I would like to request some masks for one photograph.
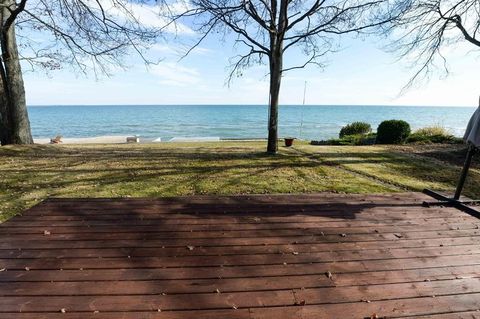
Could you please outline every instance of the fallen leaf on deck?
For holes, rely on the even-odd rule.
[[[1,267],[0,272],[6,271],[6,268],[2,268]]]
[[[331,272],[329,271],[328,271],[324,274],[328,277],[327,278],[331,279],[333,276]]]
[[[60,309],[61,314],[62,313],[66,313],[66,309],[65,308],[61,308],[63,309]]]
[[[238,309],[236,305],[232,305],[232,309],[237,310]]]
[[[344,233],[340,234],[341,237],[345,237],[348,236]]]
[[[302,301],[297,302],[299,301],[295,301],[294,305],[297,306],[304,306],[306,305],[306,301],[304,300],[300,300]]]
[[[193,246],[187,246],[187,249],[191,251],[192,249],[193,251],[195,247]]]
[[[221,292],[218,288],[214,291],[217,293],[221,293]]]
[[[294,255],[298,255],[299,253],[295,251],[291,253]]]
[[[46,235],[50,235],[51,234],[50,231],[46,230],[44,230],[43,234]]]
[[[31,269],[29,267],[25,267],[25,270],[28,271]]]
[[[394,233],[394,236],[398,238],[403,238],[403,235],[396,233]]]

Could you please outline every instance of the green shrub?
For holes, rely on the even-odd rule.
[[[376,134],[369,134],[365,135],[347,135],[341,138],[337,139],[333,139],[317,141],[311,141],[310,145],[371,145],[375,144],[376,136]]]
[[[376,142],[379,144],[399,144],[404,143],[408,136],[410,135],[411,131],[410,125],[406,122],[402,120],[389,120],[387,121],[383,121],[379,126],[377,130],[377,138]]]
[[[339,137],[342,138],[346,136],[353,135],[365,135],[371,133],[372,129],[370,124],[363,122],[354,122],[352,123],[347,125],[343,127],[342,128],[339,134]]]

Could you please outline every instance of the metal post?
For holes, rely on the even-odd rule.
[[[468,149],[467,155],[461,175],[460,179],[458,183],[456,191],[454,196],[454,200],[459,200],[462,191],[468,174],[469,169],[471,165],[472,159],[475,152],[475,147],[471,144]]]

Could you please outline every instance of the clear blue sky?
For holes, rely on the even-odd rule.
[[[47,75],[41,72],[26,72],[25,79],[28,105],[89,104],[265,104],[268,100],[267,66],[257,66],[246,71],[243,76],[234,80],[229,87],[225,84],[228,73],[228,58],[242,51],[232,49],[231,43],[221,43],[218,39],[210,38],[189,56],[179,62],[183,49],[179,43],[158,43],[147,54],[164,60],[158,65],[147,68],[137,58],[131,57],[125,61],[131,66],[127,71],[119,70],[111,77],[96,78],[92,75],[87,77],[67,68]],[[469,52],[472,48],[466,45],[446,51],[451,73],[447,78],[435,73],[429,81],[398,95],[415,71],[406,61],[396,61],[396,57],[382,50],[383,43],[377,39],[358,40],[346,39],[342,44],[342,50],[329,56],[326,69],[322,71],[314,66],[284,74],[280,104],[302,104],[304,84],[307,80],[306,104],[331,104],[469,106],[476,106],[480,89],[477,75],[480,62],[474,52]],[[295,53],[286,57],[286,63],[304,60],[302,55]],[[194,35],[183,36],[183,42],[192,41]]]

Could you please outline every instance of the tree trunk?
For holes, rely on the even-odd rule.
[[[269,108],[269,116],[268,135],[267,152],[271,154],[275,154],[278,150],[278,118],[279,96],[281,83],[283,62],[283,58],[282,54],[281,45],[277,44],[277,45],[274,51],[273,49],[270,58],[270,86],[269,91],[270,95]]]
[[[9,119],[10,115],[9,114],[9,109],[6,101],[5,94],[3,76],[0,79],[0,145],[6,145],[10,139],[9,133],[10,131],[9,126],[10,128]],[[3,69],[3,64],[0,63],[0,74],[2,75],[4,74]]]
[[[9,28],[1,33],[1,42],[2,58],[0,68],[1,81],[2,87],[0,91],[1,96],[0,100],[1,128],[2,132],[0,135],[2,145],[9,144],[33,144],[26,102],[25,91],[15,34],[15,22]],[[10,11],[4,7],[2,11],[1,20],[3,26],[10,15]],[[14,1],[10,0],[2,0],[3,4],[7,4],[14,8]]]

